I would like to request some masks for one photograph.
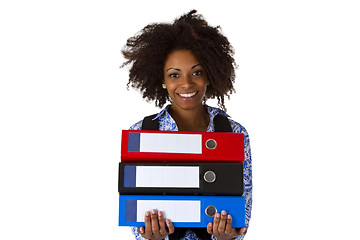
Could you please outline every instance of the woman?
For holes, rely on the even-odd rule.
[[[128,39],[127,43],[122,52],[127,61],[121,66],[131,65],[128,84],[142,92],[144,98],[155,101],[156,106],[162,108],[167,101],[171,102],[154,118],[159,120],[159,130],[168,131],[201,131],[214,132],[214,117],[219,114],[229,117],[225,112],[224,98],[234,91],[233,84],[235,77],[235,64],[232,47],[225,36],[219,31],[219,27],[211,27],[197,12],[193,10],[178,19],[172,24],[152,24],[147,26],[137,35]],[[169,219],[165,221],[162,212],[154,210],[145,213],[145,227],[132,228],[136,239],[217,239],[221,240],[236,239],[243,239],[248,227],[251,214],[252,190],[251,159],[249,141],[249,137],[245,128],[235,121],[228,119],[234,133],[243,133],[245,138],[244,182],[245,210],[246,217],[245,222],[245,228],[237,229],[232,228],[231,216],[224,211],[216,215],[213,222],[208,224],[206,229],[175,229]],[[208,106],[204,103],[210,98],[217,98],[220,109]],[[141,130],[142,121],[133,125],[130,129],[135,130]]]

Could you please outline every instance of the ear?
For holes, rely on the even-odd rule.
[[[208,98],[205,96],[204,96],[202,100],[203,105],[205,105]]]

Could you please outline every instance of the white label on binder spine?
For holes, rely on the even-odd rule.
[[[200,171],[198,166],[136,166],[136,187],[146,187],[169,188],[199,188],[199,171]]]
[[[165,220],[167,218],[174,222],[200,222],[201,214],[201,201],[193,201],[165,200],[163,201],[159,200],[137,200],[137,222],[144,222],[145,212],[154,209],[158,210],[163,212]]]
[[[176,134],[154,133],[140,133],[140,152],[146,152],[169,153],[179,153],[198,154],[202,154],[202,134]]]

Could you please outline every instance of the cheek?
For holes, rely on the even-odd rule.
[[[207,81],[203,81],[201,84],[201,87],[200,87],[204,93],[206,92],[207,88]]]
[[[173,85],[175,84],[170,84],[165,82],[166,86],[166,89],[168,94],[172,99],[174,95],[175,94],[176,86]]]
[[[175,90],[177,86],[173,83],[170,81],[166,82],[165,80],[166,88],[169,93]]]
[[[205,85],[202,96],[203,98],[206,94],[207,88],[207,86]]]

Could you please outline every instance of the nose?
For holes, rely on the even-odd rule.
[[[188,88],[192,86],[193,84],[193,82],[191,76],[187,75],[186,74],[183,78],[181,83],[183,88]]]

